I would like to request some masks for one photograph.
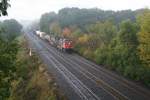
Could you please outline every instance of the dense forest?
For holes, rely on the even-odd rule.
[[[74,42],[75,50],[83,56],[97,63],[97,64],[104,65],[105,67],[115,71],[124,76],[134,80],[138,82],[143,83],[149,87],[150,87],[150,26],[150,9],[141,9],[133,11],[129,10],[119,11],[106,11],[98,9],[90,9],[68,8],[63,8],[58,13],[52,12],[46,13],[41,16],[39,24],[40,30],[52,35],[61,36],[71,38]]]

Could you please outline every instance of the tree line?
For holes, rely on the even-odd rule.
[[[65,8],[60,10],[57,14],[53,12],[46,13],[41,16],[39,25],[41,30],[49,34],[52,34],[58,36],[65,36],[71,38],[74,42],[75,50],[86,58],[96,62],[98,64],[103,65],[112,70],[116,71],[124,76],[139,82],[143,83],[149,87],[150,87],[150,26],[150,9],[141,9],[133,11],[129,10],[120,11],[114,12],[116,11],[106,11],[98,9],[89,9],[69,8]]]
[[[142,9],[134,11],[128,10],[120,11],[114,12],[116,11],[106,11],[94,8],[92,9],[88,9],[70,8],[63,8],[57,14],[54,12],[52,12],[46,13],[41,16],[40,23],[41,30],[46,32],[49,33],[49,29],[55,26],[59,26],[57,24],[59,23],[59,25],[62,28],[73,26],[79,27],[80,28],[84,31],[86,31],[85,26],[91,24],[93,24],[99,21],[103,22],[107,20],[113,21],[113,23],[117,25],[118,24],[122,21],[125,20],[129,19],[133,22],[137,21],[136,20],[136,15],[143,12],[145,10],[143,9]],[[52,25],[49,25],[50,24]]]

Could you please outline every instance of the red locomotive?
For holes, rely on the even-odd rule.
[[[71,40],[70,39],[62,38],[60,39],[59,40],[59,44],[58,42],[57,48],[58,48],[62,51],[72,51],[73,47],[73,44]]]

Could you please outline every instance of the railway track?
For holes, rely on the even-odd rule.
[[[101,93],[96,92],[92,92],[95,91],[91,88],[88,88],[86,85],[81,85],[84,84],[80,81],[81,79],[79,75],[73,74],[72,75],[71,70],[73,70],[77,73],[89,80],[90,83],[99,86],[95,88],[99,89],[103,89],[104,92],[108,94],[108,96],[112,96],[113,98],[111,99],[124,100],[149,100],[149,91],[145,90],[137,85],[133,86],[134,84],[129,82],[124,79],[122,79],[115,74],[112,73],[108,71],[81,57],[77,55],[72,56],[72,55],[65,54],[61,53],[54,48],[49,46],[49,45],[41,40],[37,37],[33,35],[34,36],[31,36],[35,38],[31,39],[36,44],[38,48],[45,48],[48,53],[49,51],[50,59],[49,56],[45,55],[53,65],[66,77],[66,80],[70,80],[69,83],[72,84],[72,85],[77,92],[75,93],[81,93],[77,95],[81,96],[79,97],[84,97],[83,100],[99,100],[102,97],[98,96],[100,97],[96,96]],[[87,95],[85,94],[90,94],[91,92],[91,95]],[[74,82],[73,80],[78,80]],[[62,66],[60,67],[56,67],[57,66]],[[79,86],[76,84],[80,84]],[[83,89],[81,88],[85,88],[85,90]],[[54,59],[53,60],[53,61],[50,60]],[[67,77],[70,76],[72,77]],[[84,83],[85,84],[85,80]]]
[[[124,85],[125,86],[129,87],[133,90],[135,91],[135,89],[139,91],[143,94],[146,95],[144,94],[149,95],[150,95],[149,90],[148,90],[137,85],[132,82],[127,80],[122,77],[118,76],[118,75],[111,72],[107,70],[106,69],[99,66],[90,61],[89,61],[86,59],[80,56],[75,54],[74,56],[67,55],[73,58],[73,60],[78,60],[78,61],[83,63],[83,64],[91,66],[92,69],[103,72],[103,73],[107,73],[108,77],[110,77],[114,79],[114,80],[118,80],[122,82]],[[75,57],[76,56],[78,57]]]
[[[100,100],[100,98],[98,97],[89,89],[77,78],[69,71],[65,68],[66,67],[62,65],[55,57],[51,56],[49,56],[45,55],[53,65],[53,67],[54,65],[56,69],[59,70],[59,71],[66,79],[73,87],[74,88],[75,88],[77,94],[84,100]]]
[[[63,61],[62,63],[64,63],[68,64],[68,66],[75,70],[76,70],[82,74],[87,78],[90,80],[95,84],[99,85],[101,86],[96,88],[99,88],[100,88],[100,87],[104,89],[106,91],[113,96],[114,96],[115,99],[122,100],[129,100],[129,98],[124,95],[120,92],[112,87],[101,79],[97,77],[91,73],[86,70],[82,68],[82,66],[76,63],[75,63],[71,60],[67,58],[60,56],[60,54],[57,54],[49,48],[45,46],[48,50],[49,51],[53,54],[54,54],[56,55],[52,55],[56,57],[56,56],[60,57],[56,59],[61,59],[59,60],[60,62]],[[75,66],[77,67],[74,67]]]
[[[120,92],[117,90],[118,88],[116,89],[114,88],[110,85],[105,82],[99,78],[93,75],[82,68],[83,66],[87,66],[87,62],[86,65],[81,66],[82,65],[77,64],[80,62],[76,62],[76,63],[69,59],[71,59],[70,56],[68,60],[68,56],[63,58],[60,56],[62,53],[58,52],[59,53],[54,56],[58,56],[57,55],[61,58],[63,59],[60,59],[65,61],[65,63],[71,62],[70,66],[72,64],[73,64],[78,67],[73,67],[74,69],[78,70],[82,73],[87,72],[90,76],[91,75],[92,78],[89,78],[93,80],[92,81],[99,83],[101,83],[98,85],[101,85],[106,88],[103,88],[109,92],[111,92],[111,94],[122,100],[131,99],[129,98],[133,99],[137,98],[141,100],[147,100],[149,99],[149,95],[143,93],[143,89],[141,92],[140,90],[140,94],[137,90],[138,90],[138,87],[136,91],[136,89],[134,89],[129,85],[124,83],[124,80],[122,83],[121,81],[114,78],[114,75],[106,74],[105,77],[105,79],[107,75],[107,78],[111,78],[114,82],[114,80],[118,82],[116,85],[120,86],[119,85],[121,84],[122,85],[124,86],[126,90]],[[120,93],[125,91],[129,91],[131,92],[131,94],[129,94],[126,96],[122,93]],[[135,96],[137,95],[134,96],[134,93],[133,95],[132,92],[134,92],[139,95]],[[98,73],[102,73],[97,69],[96,70],[100,72]],[[54,54],[56,52],[53,52],[54,50],[53,51],[51,50]],[[84,63],[83,61],[82,63]],[[79,65],[80,67],[79,69]],[[119,82],[120,84],[118,84]],[[126,92],[128,93],[130,92]],[[81,63],[81,60],[80,61]],[[82,72],[81,71],[82,69]]]
[[[118,76],[118,75],[111,72],[101,67],[100,67],[92,62],[89,61],[77,55],[74,55],[80,57],[78,59],[73,56],[69,56],[72,58],[73,58],[73,59],[76,63],[80,62],[81,63],[85,65],[83,66],[91,66],[89,67],[95,71],[99,71],[97,72],[102,73],[106,75],[106,77],[111,78],[111,79],[120,83],[125,87],[129,89],[127,90],[129,90],[143,96],[144,97],[148,99],[150,95],[150,91],[146,89],[139,86],[140,85],[135,84],[132,82],[127,80],[122,77]]]
[[[62,65],[55,57],[50,54],[52,53],[48,53],[48,52],[47,53],[43,53],[39,54],[45,56],[58,71],[64,76],[68,83],[70,83],[72,87],[75,91],[80,97],[82,100],[101,100],[100,98],[95,95],[95,93],[94,93],[79,80],[78,78],[65,68],[66,67]],[[42,47],[38,44],[37,43],[37,42],[33,40],[34,44],[37,44],[35,45],[39,48],[40,48]]]

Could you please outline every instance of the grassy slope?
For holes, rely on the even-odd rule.
[[[16,73],[17,80],[12,83],[12,92],[9,100],[55,100],[59,99],[61,100],[65,100],[64,96],[61,95],[58,91],[58,89],[54,80],[53,76],[48,74],[45,69],[45,65],[43,65],[39,58],[34,54],[32,57],[29,56],[27,46],[28,48],[26,41],[25,43],[25,39],[23,37],[19,39],[21,41],[20,44],[21,47],[19,52],[18,54],[18,58],[17,75]]]

